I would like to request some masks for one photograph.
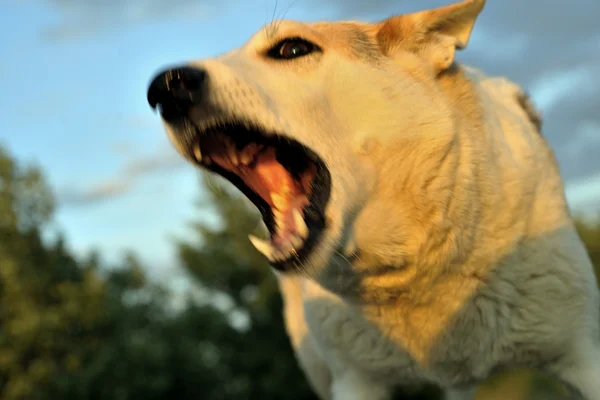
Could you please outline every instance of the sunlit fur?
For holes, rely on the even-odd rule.
[[[498,368],[522,365],[540,368],[561,378],[582,393],[586,400],[600,400],[599,297],[591,263],[574,228],[565,200],[563,186],[554,157],[540,131],[540,116],[519,87],[505,78],[492,78],[455,62],[455,51],[465,47],[485,0],[471,0],[431,11],[394,17],[378,23],[340,22],[307,24],[284,20],[259,30],[245,45],[220,57],[189,63],[207,70],[209,79],[208,106],[192,111],[192,119],[200,125],[237,117],[287,135],[308,146],[322,158],[332,175],[332,193],[326,210],[327,228],[313,254],[297,273],[277,274],[284,299],[287,329],[299,361],[314,389],[325,400],[388,400],[392,386],[430,381],[450,389],[451,398],[471,398],[475,386]],[[323,51],[290,61],[270,60],[264,53],[281,38],[300,36],[318,45]],[[166,126],[175,144],[183,133]]]

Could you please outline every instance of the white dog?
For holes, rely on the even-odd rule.
[[[243,46],[217,58],[194,62],[159,73],[150,85],[147,98],[153,107],[159,106],[169,136],[180,153],[194,164],[218,173],[236,185],[260,210],[269,233],[267,239],[250,238],[277,272],[284,301],[287,329],[299,360],[315,391],[325,400],[388,400],[393,386],[431,381],[447,389],[450,397],[470,399],[477,384],[499,368],[532,366],[558,377],[587,400],[600,400],[599,294],[591,264],[567,209],[562,181],[552,152],[540,132],[541,119],[518,85],[502,78],[491,78],[455,62],[455,51],[466,47],[477,16],[484,7],[484,0],[468,0],[442,8],[394,17],[378,23],[340,22],[307,24],[282,20],[262,28]]]

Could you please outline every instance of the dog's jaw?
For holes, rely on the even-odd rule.
[[[314,250],[321,247],[322,236],[327,235],[330,229],[327,222],[339,219],[326,218],[331,190],[331,178],[327,166],[318,154],[285,134],[269,132],[255,118],[238,115],[234,116],[229,115],[195,120],[188,117],[174,123],[166,123],[167,131],[177,151],[197,166],[215,172],[228,180],[241,190],[260,210],[270,238],[260,239],[252,234],[248,237],[252,243],[270,262],[275,269],[284,272],[295,271],[305,275],[309,265],[315,266],[312,255]]]

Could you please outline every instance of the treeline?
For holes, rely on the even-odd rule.
[[[182,308],[172,308],[173,297],[180,294],[154,282],[134,254],[126,255],[119,265],[106,265],[98,253],[78,258],[68,250],[63,236],[48,243],[41,238],[52,218],[56,202],[39,169],[19,163],[0,147],[0,400],[117,400],[192,399],[196,400],[315,399],[298,367],[283,327],[280,298],[275,280],[264,261],[247,240],[247,234],[259,226],[259,217],[245,200],[231,194],[229,187],[218,180],[203,188],[210,197],[211,206],[221,219],[217,227],[195,224],[196,238],[174,243],[181,265],[202,295],[187,295]],[[480,391],[479,399],[533,399],[544,393],[544,399],[561,398],[561,391],[550,379],[521,371],[493,380]],[[600,223],[580,223],[580,230],[596,266],[600,266]],[[436,400],[440,395],[430,391],[412,398]]]

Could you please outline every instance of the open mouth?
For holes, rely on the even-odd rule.
[[[276,268],[282,270],[301,264],[310,253],[326,225],[324,213],[330,194],[330,174],[324,163],[313,151],[296,141],[280,134],[268,133],[257,127],[251,127],[247,124],[239,122],[218,125],[204,130],[196,129],[196,136],[189,149],[190,156],[201,166],[224,177],[237,187],[260,211],[270,236],[267,241],[250,235],[251,242],[270,262]]]

